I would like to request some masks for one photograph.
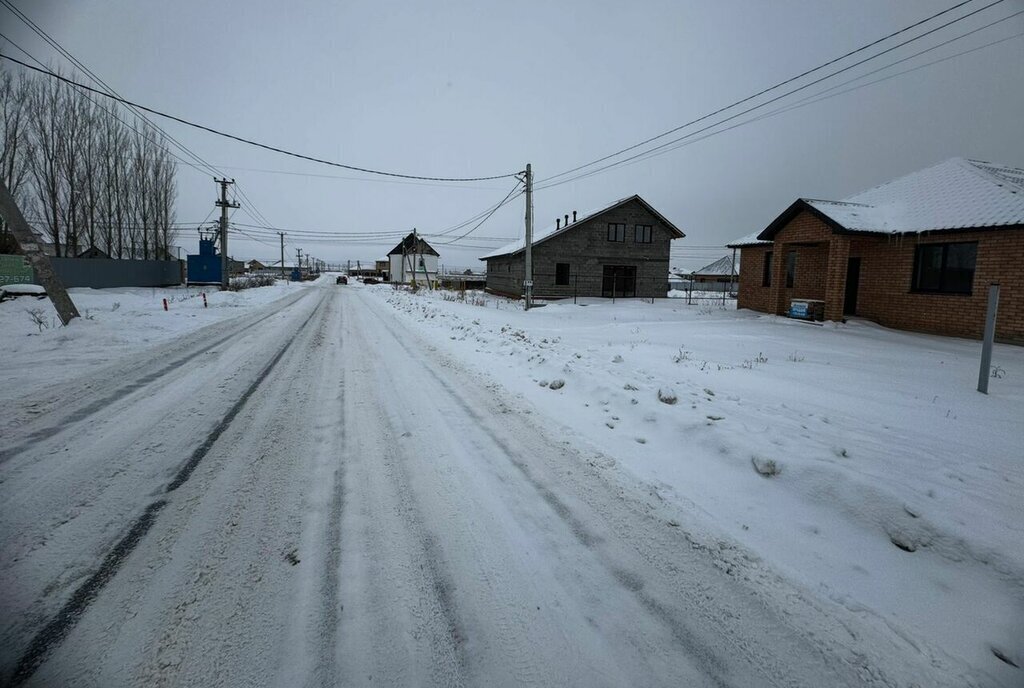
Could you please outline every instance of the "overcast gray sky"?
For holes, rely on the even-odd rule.
[[[539,180],[628,146],[698,117],[956,4],[958,0],[813,0],[500,2],[474,1],[230,2],[107,0],[13,0],[21,10],[126,98],[206,125],[287,149],[348,164],[426,176],[487,176],[515,172],[531,162]],[[654,157],[535,193],[538,231],[562,214],[596,208],[637,192],[688,234],[673,249],[673,267],[694,269],[727,253],[713,247],[762,228],[797,197],[839,198],[955,155],[1024,167],[1024,36],[1023,14],[846,86],[839,91],[996,41],[995,45],[723,132]],[[514,179],[466,184],[426,184],[390,181],[288,158],[158,119],[176,138],[237,181],[265,218],[286,231],[289,257],[297,246],[328,261],[371,260],[386,253],[398,240],[313,242],[300,231],[351,233],[445,230],[499,202],[514,185]],[[1023,10],[1024,0],[1004,0],[993,7],[730,124],[773,110]],[[504,207],[470,236],[451,246],[432,239],[445,265],[481,267],[476,257],[523,233],[523,198]],[[181,165],[178,172],[178,221],[200,222],[212,211],[216,188],[209,174]],[[37,58],[70,72],[70,66],[1,6],[2,31]],[[238,238],[229,251],[237,258],[277,259],[277,247]],[[905,39],[993,2],[977,0],[900,38]],[[197,249],[195,230],[183,230],[177,242],[191,252]],[[243,198],[236,223],[260,224]],[[0,40],[2,52],[22,56]],[[897,43],[892,39],[860,58]]]

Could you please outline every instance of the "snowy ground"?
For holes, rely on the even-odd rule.
[[[4,366],[4,384],[0,389],[0,404],[40,384],[39,373],[45,371],[46,383],[66,380],[103,365],[112,363],[125,356],[185,334],[206,325],[243,314],[272,301],[308,287],[310,283],[279,282],[275,286],[231,292],[220,292],[217,287],[121,288],[104,289],[72,288],[69,293],[82,317],[63,328],[49,299],[23,296],[0,303],[0,327]],[[163,310],[163,299],[168,300],[168,311]],[[207,307],[203,303],[203,293],[207,298]]]
[[[251,290],[175,301],[165,314],[159,300],[180,290],[75,291],[75,301],[94,318],[39,332],[24,309],[48,304],[22,298],[0,305],[0,339],[5,351],[0,438],[0,682],[39,685],[417,685],[1020,686],[1022,657],[1022,570],[1024,349],[999,346],[990,396],[975,393],[978,343],[894,332],[865,323],[822,327],[670,300],[557,303],[526,313],[514,302],[472,295],[467,303],[359,284],[336,288],[330,275],[318,283]]]
[[[655,302],[584,300],[578,305],[554,302],[527,314],[494,297],[475,296],[478,305],[445,301],[444,293],[408,293],[377,287],[373,293],[391,304],[407,324],[460,359],[472,363],[635,476],[647,481],[660,497],[708,523],[822,597],[915,646],[949,656],[1014,685],[1024,678],[994,655],[998,653],[1022,666],[1024,653],[1024,348],[996,345],[989,396],[976,393],[980,343],[889,330],[864,321],[819,326],[758,314],[669,300]],[[674,405],[659,401],[659,395],[676,398]]]

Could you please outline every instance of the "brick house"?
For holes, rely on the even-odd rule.
[[[823,301],[825,319],[837,321],[847,316],[860,316],[893,328],[980,339],[983,332],[989,284],[998,282],[1001,290],[996,335],[1000,341],[1024,343],[1024,170],[955,157],[839,201],[799,198],[761,232],[728,244],[741,250],[738,307],[785,315],[793,298]]]
[[[588,297],[667,297],[670,242],[686,235],[638,195],[633,195],[604,208],[577,218],[576,212],[556,220],[555,224],[535,236],[532,248],[534,296],[539,298]],[[516,297],[521,296],[525,271],[524,240],[519,240],[482,257],[487,265],[487,291]]]

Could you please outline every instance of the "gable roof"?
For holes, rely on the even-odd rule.
[[[564,233],[583,223],[632,201],[637,201],[656,217],[673,233],[677,234],[676,238],[682,238],[686,235],[666,218],[637,194],[621,199],[610,205],[593,211],[589,211],[585,213],[576,221],[560,227],[558,222],[539,232],[534,233],[533,242],[534,246]],[[525,250],[525,237],[524,237],[499,248],[479,258],[479,261],[519,253]]]
[[[712,263],[690,273],[692,275],[703,275],[730,276],[737,272],[739,259],[736,259],[736,264],[734,267],[733,257],[728,255],[719,259]]]
[[[795,202],[764,230],[756,236],[758,240],[770,240],[798,211],[809,210],[839,232],[862,232],[896,234],[963,229],[1024,225],[1024,170],[985,162],[960,158],[951,159],[893,180],[838,201],[802,198]]]
[[[434,249],[421,237],[416,236],[414,233],[410,233],[393,249],[386,255],[402,255],[406,253],[415,254],[414,253],[439,256],[439,253]]]

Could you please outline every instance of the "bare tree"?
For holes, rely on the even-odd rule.
[[[16,79],[8,72],[0,72],[0,126],[2,126],[0,145],[0,177],[14,198],[19,201],[29,175],[29,169],[32,153],[32,142],[28,130],[28,104],[30,83],[23,73]],[[6,222],[0,218],[0,253],[10,252],[14,250],[15,243],[9,234]]]
[[[96,247],[117,258],[168,258],[174,235],[174,206],[176,198],[176,171],[165,136],[143,119],[128,123],[119,117],[116,107],[71,86],[42,77],[14,76],[0,69],[0,114],[3,118],[3,149],[0,153],[0,173],[12,192],[21,191],[28,215],[38,218],[44,236],[52,242],[55,255],[75,255],[81,248]]]

